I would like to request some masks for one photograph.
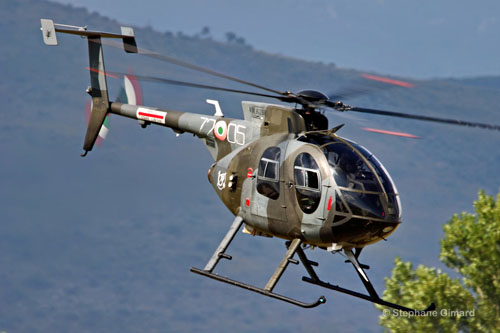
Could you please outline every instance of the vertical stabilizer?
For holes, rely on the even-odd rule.
[[[91,151],[95,143],[110,107],[108,95],[105,69],[104,64],[103,49],[101,41],[102,38],[117,38],[123,40],[124,50],[129,53],[136,53],[138,52],[133,29],[129,27],[121,27],[121,34],[93,31],[88,31],[86,27],[81,27],[63,24],[57,24],[49,19],[41,19],[41,28],[43,39],[45,44],[54,46],[58,44],[57,40],[56,33],[63,33],[82,36],[88,38],[89,60],[89,68],[91,85],[88,91],[92,98],[92,109],[83,146],[84,152],[82,156],[86,155],[88,151]]]
[[[92,98],[92,110],[85,137],[83,148],[85,152],[81,156],[85,156],[89,150],[91,151],[97,138],[102,125],[109,109],[109,101],[107,87],[101,38],[98,35],[97,37],[88,37],[89,57],[89,68],[91,85],[89,93]]]

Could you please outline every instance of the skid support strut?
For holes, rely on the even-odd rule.
[[[208,262],[205,267],[204,270],[211,273],[221,258],[224,258],[230,260],[232,259],[232,257],[224,253],[240,228],[244,220],[238,215],[233,222],[230,228],[224,238],[219,245],[209,261]]]
[[[309,283],[314,284],[329,289],[343,293],[366,300],[371,302],[403,311],[410,312],[416,315],[423,315],[427,312],[435,310],[436,306],[433,302],[425,310],[416,310],[383,300],[378,295],[368,277],[364,271],[356,256],[354,254],[351,249],[343,249],[346,255],[358,274],[364,285],[369,295],[364,294],[322,281],[319,279],[312,266],[318,264],[308,260],[303,250],[299,248],[297,252],[300,259],[311,277],[303,277],[302,280]]]
[[[301,250],[300,246],[302,242],[300,239],[294,239],[288,249],[284,257],[267,283],[264,289],[212,273],[221,258],[223,258],[231,260],[233,258],[225,253],[226,250],[243,223],[243,219],[237,215],[229,230],[206,265],[204,269],[202,269],[191,267],[190,271],[204,276],[248,290],[302,307],[307,308],[315,307],[326,302],[326,298],[323,296],[319,297],[315,302],[307,303],[275,293],[272,291],[278,282],[280,278],[288,266],[289,262],[293,262],[293,257],[296,251]]]

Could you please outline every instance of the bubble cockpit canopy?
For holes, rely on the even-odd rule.
[[[399,221],[401,217],[400,203],[396,188],[388,173],[376,157],[365,148],[351,141],[336,136],[316,135],[305,135],[298,140],[316,145],[323,153],[327,160],[337,188],[336,192],[335,209],[338,216],[335,221],[341,220],[342,216],[366,219],[379,219],[395,221]]]

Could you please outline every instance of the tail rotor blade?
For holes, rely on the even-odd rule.
[[[133,74],[127,74],[129,75],[124,75],[124,88],[126,96],[127,96],[128,104],[137,105],[143,105],[143,99],[142,90],[138,80]]]

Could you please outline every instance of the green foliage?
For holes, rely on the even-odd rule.
[[[474,204],[476,214],[463,213],[459,215],[455,214],[444,227],[445,236],[441,243],[441,252],[440,259],[449,267],[455,269],[463,279],[453,279],[439,270],[421,265],[414,271],[410,262],[404,262],[397,257],[391,278],[386,278],[386,289],[383,296],[386,300],[416,309],[422,309],[432,302],[436,302],[437,310],[419,318],[413,314],[392,310],[382,306],[376,307],[383,312],[379,323],[391,332],[427,332],[431,331],[450,332],[460,331],[483,332],[499,331],[500,327],[500,279],[500,193],[495,200],[481,191],[478,199]]]
[[[495,203],[494,198],[485,194],[484,192],[479,192],[479,198],[474,204],[476,215],[464,213],[454,216],[444,227],[445,237],[441,242],[441,259],[447,266],[456,270],[463,278],[464,284],[475,293],[477,302],[478,315],[482,325],[500,328],[500,193]]]
[[[424,332],[441,331],[448,332],[463,329],[473,317],[467,318],[474,310],[474,298],[468,290],[463,287],[459,279],[453,279],[438,270],[420,265],[416,270],[412,270],[412,263],[404,262],[398,257],[395,261],[392,277],[386,279],[386,289],[383,296],[385,300],[416,309],[424,309],[433,301],[439,306],[436,311],[429,313],[429,316],[416,316],[412,314],[376,305],[378,309],[383,310],[383,314],[380,318],[380,324],[392,332]],[[469,313],[461,313],[450,317],[449,310],[469,311]]]

